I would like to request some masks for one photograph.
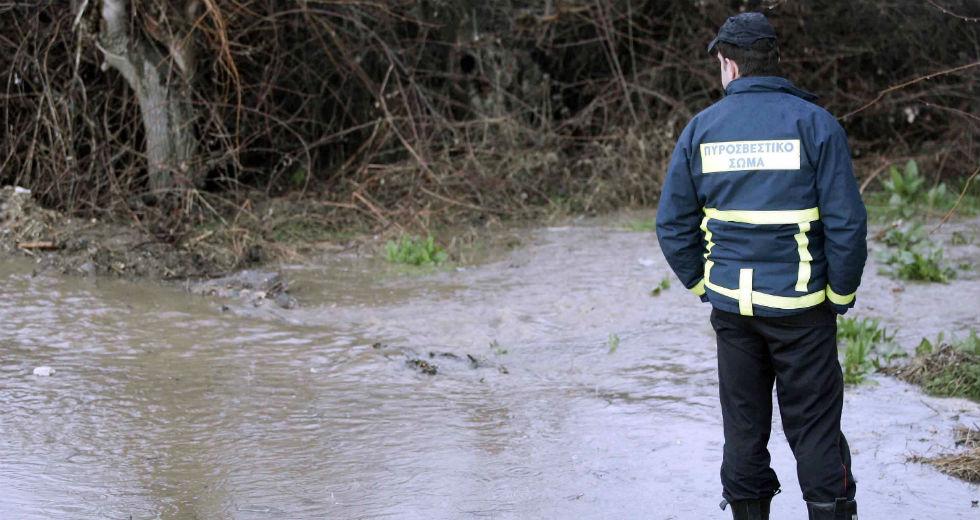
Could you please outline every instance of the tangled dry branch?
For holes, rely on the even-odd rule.
[[[46,205],[75,213],[124,215],[175,236],[200,214],[238,212],[255,189],[271,195],[295,192],[313,193],[332,208],[336,226],[362,219],[401,225],[460,217],[493,218],[528,214],[549,203],[586,211],[655,202],[662,169],[680,125],[720,95],[713,62],[703,48],[727,14],[743,9],[766,9],[781,35],[784,69],[799,85],[819,93],[826,108],[842,115],[857,158],[915,157],[938,176],[963,175],[975,170],[980,126],[976,113],[980,6],[967,0],[936,0],[925,3],[866,0],[847,2],[591,0],[480,2],[476,0],[443,0],[367,2],[258,0],[77,0],[36,5],[0,1],[0,94],[4,133],[0,140],[0,182],[30,188]],[[144,102],[122,75],[106,66],[103,7],[110,4],[128,5],[127,34],[160,57],[154,64],[168,89],[182,89],[193,115],[176,127],[195,139],[192,161],[160,166],[151,157]],[[153,204],[153,168],[172,169],[171,203]]]

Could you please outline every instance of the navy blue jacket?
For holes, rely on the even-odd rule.
[[[742,77],[729,83],[725,97],[694,117],[681,133],[671,158],[657,214],[657,238],[669,264],[684,285],[720,310],[748,315],[779,316],[795,314],[828,300],[840,314],[853,305],[866,259],[867,215],[853,174],[846,134],[831,114],[811,102],[816,98],[781,77]]]

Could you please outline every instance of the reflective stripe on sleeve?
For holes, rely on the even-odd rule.
[[[846,295],[841,295],[833,291],[829,285],[826,288],[826,294],[828,299],[833,303],[839,305],[848,305],[853,302],[856,296],[856,292],[851,293]]]
[[[773,211],[759,210],[720,210],[713,208],[704,208],[705,217],[731,222],[763,225],[782,224],[797,224],[819,220],[819,211],[817,207],[800,210],[777,210]]]

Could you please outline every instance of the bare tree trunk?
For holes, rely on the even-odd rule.
[[[198,144],[193,128],[195,116],[189,93],[189,79],[193,68],[191,48],[168,44],[172,56],[166,56],[151,42],[130,27],[129,0],[102,0],[101,25],[98,39],[108,65],[117,70],[126,80],[135,93],[140,107],[146,140],[146,153],[150,190],[154,196],[163,197],[180,184],[194,185],[199,179],[193,170]]]

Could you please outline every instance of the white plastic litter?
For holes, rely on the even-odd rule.
[[[56,371],[55,369],[49,366],[40,366],[33,369],[33,375],[38,376],[45,377],[53,375]]]

